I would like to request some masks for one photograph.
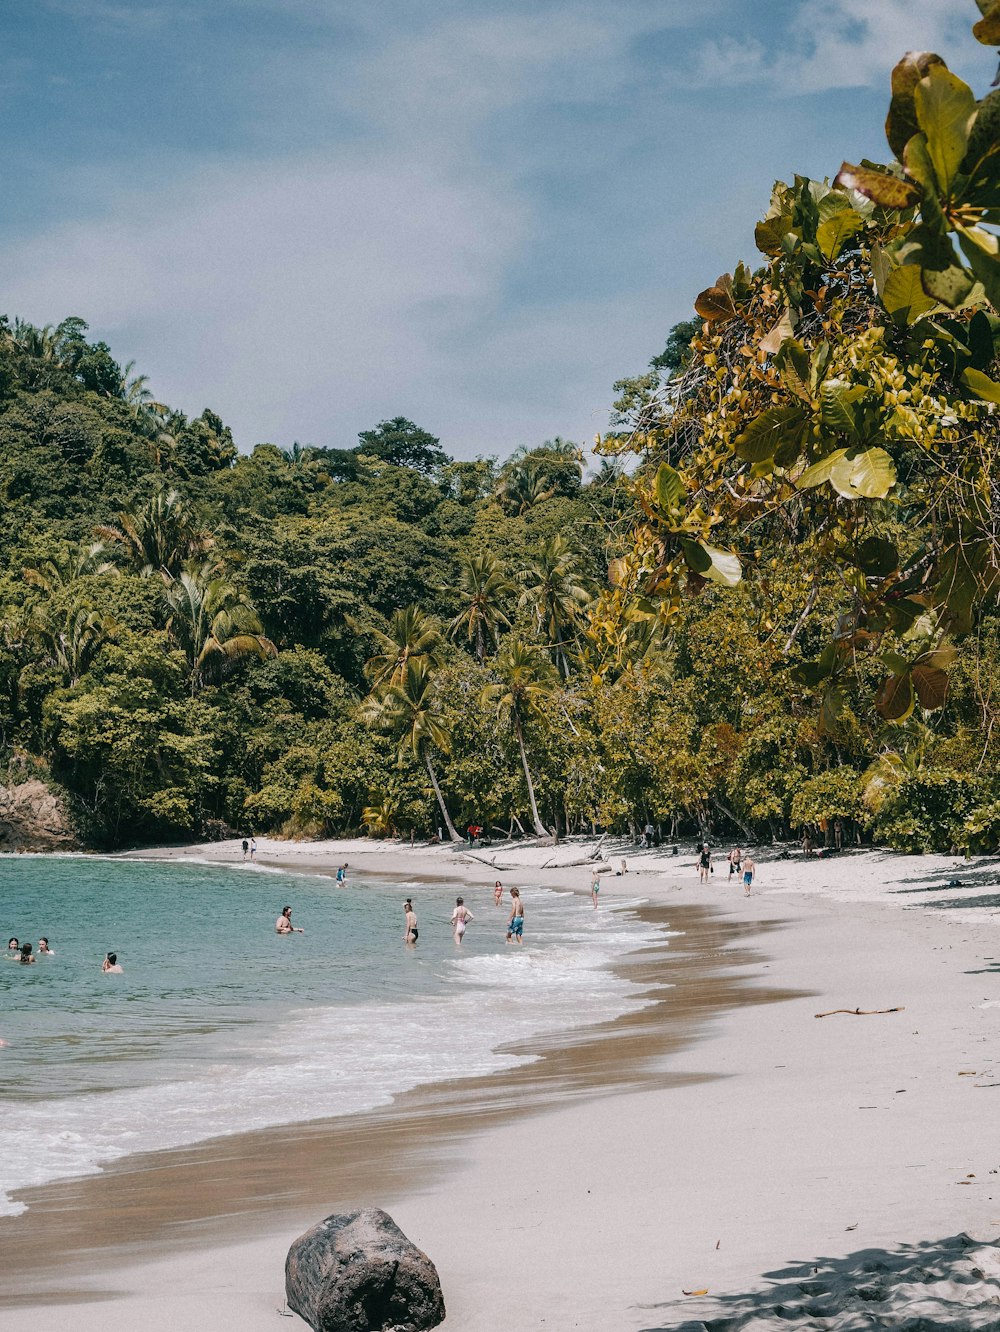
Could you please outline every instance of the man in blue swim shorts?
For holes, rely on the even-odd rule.
[[[523,931],[524,907],[517,888],[511,888],[512,909],[508,924],[506,943],[516,940],[518,944],[523,944]]]

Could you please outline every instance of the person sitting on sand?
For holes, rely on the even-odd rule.
[[[748,853],[743,860],[742,865],[745,896],[751,896],[751,887],[753,880],[756,867],[752,856]]]
[[[123,974],[123,968],[117,963],[117,954],[113,952],[108,952],[102,964],[102,972],[119,974]]]
[[[459,896],[456,900],[456,906],[452,914],[451,921],[456,944],[461,944],[468,923],[474,920],[472,913],[465,907],[463,897]]]
[[[495,905],[499,907],[502,903],[503,895],[503,887],[501,881],[497,880],[494,887],[494,897]]]
[[[507,944],[516,938],[517,944],[523,944],[524,907],[520,897],[519,888],[511,888],[512,909],[508,924],[506,939]]]
[[[415,944],[418,938],[417,918],[410,898],[404,902],[405,922],[405,929],[404,942],[409,945]]]
[[[4,957],[13,960],[20,960],[20,943],[16,937],[11,937],[8,944],[8,950]]]
[[[36,962],[36,958],[32,955],[33,951],[33,947],[30,942],[26,942],[21,946],[20,953],[20,963],[24,965],[32,964]]]
[[[38,952],[39,955],[55,956],[54,951],[49,946],[49,940],[45,937],[41,937],[39,941]]]
[[[298,927],[294,927],[291,922],[291,916],[292,908],[287,905],[282,909],[281,914],[275,922],[275,932],[280,935],[289,935],[294,932],[304,933],[304,929]]]

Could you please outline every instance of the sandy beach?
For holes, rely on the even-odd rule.
[[[102,1175],[37,1190],[25,1215],[5,1222],[0,1237],[0,1329],[107,1326],[252,1332],[273,1327],[283,1306],[283,1261],[291,1238],[324,1215],[361,1201],[383,1206],[439,1267],[451,1327],[469,1332],[536,1328],[623,1329],[895,1326],[919,1315],[929,1327],[996,1327],[1000,1321],[1000,1064],[1000,865],[860,852],[821,861],[760,859],[758,879],[748,899],[719,862],[709,884],[700,886],[690,855],[629,854],[629,875],[604,874],[600,896],[641,898],[685,937],[627,963],[649,989],[650,1005],[638,1015],[583,1029],[519,1073],[419,1089],[384,1113],[273,1130],[117,1163]],[[260,841],[260,865],[329,872],[346,859],[354,872],[454,878],[467,884],[540,884],[577,889],[566,910],[590,911],[587,844],[505,849],[475,853],[357,842],[296,844]],[[156,853],[209,860],[240,854],[232,843]]]

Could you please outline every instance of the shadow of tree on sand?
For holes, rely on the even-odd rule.
[[[891,1249],[861,1249],[840,1259],[816,1258],[763,1274],[770,1286],[752,1291],[641,1307],[640,1312],[654,1314],[654,1319],[641,1332],[767,1332],[788,1328],[800,1332],[872,1332],[872,1328],[908,1332],[994,1332],[1000,1329],[1000,1238],[983,1242],[963,1234]]]

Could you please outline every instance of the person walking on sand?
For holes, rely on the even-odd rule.
[[[465,907],[463,897],[459,896],[456,900],[456,906],[452,914],[451,921],[456,944],[461,944],[468,924],[474,920],[472,913]]]
[[[243,839],[242,844],[242,857],[244,862],[246,862],[249,849],[249,843],[247,839]]]
[[[512,908],[507,930],[506,942],[510,943],[514,939],[520,946],[523,942],[524,907],[517,887],[511,889]]]
[[[109,951],[106,955],[101,968],[103,973],[123,974],[123,968],[117,963],[117,954]]]
[[[598,870],[593,870],[591,877],[590,889],[594,908],[597,909],[598,905],[598,897],[600,890],[600,874]]]
[[[742,865],[744,892],[747,897],[751,895],[751,887],[755,872],[756,866],[752,856],[748,853],[743,860]]]
[[[405,922],[405,930],[404,941],[407,945],[411,945],[415,944],[419,936],[417,924],[417,919],[412,902],[409,898],[404,902]]]
[[[738,847],[734,847],[729,854],[728,858],[729,868],[729,879],[731,880],[734,874],[739,876],[742,859],[742,850]]]
[[[701,883],[707,883],[711,872],[711,856],[708,843],[704,843],[700,852],[698,862],[699,878]]]
[[[291,916],[292,910],[291,906],[286,905],[283,909],[275,924],[275,932],[280,935],[289,935],[294,932],[304,933],[304,929],[299,927],[293,927],[291,920]]]
[[[257,849],[257,845],[255,837],[251,836],[250,843],[250,858],[251,862],[255,862]]]
[[[494,897],[495,905],[499,907],[502,903],[503,895],[503,887],[501,881],[497,880],[494,887]]]

